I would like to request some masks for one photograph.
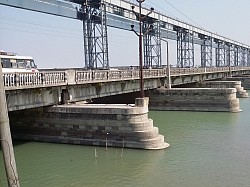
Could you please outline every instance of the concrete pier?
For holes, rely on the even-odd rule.
[[[153,126],[153,120],[148,118],[148,98],[137,98],[135,104],[127,105],[81,104],[64,105],[49,107],[45,108],[40,114],[36,116],[28,115],[26,118],[21,111],[11,116],[11,124],[14,138],[24,140],[31,140],[47,142],[62,143],[76,144],[100,146],[119,147],[147,149],[162,149],[166,148],[170,145],[164,142],[164,136],[159,134],[158,128]]]
[[[242,86],[247,90],[250,90],[250,74],[249,76],[239,77],[227,77],[226,80],[233,81],[241,81]]]
[[[245,98],[249,97],[249,96],[245,89],[241,85],[241,81],[204,81],[206,82],[202,82],[201,86],[207,88],[236,88],[237,91],[236,96],[238,98]]]
[[[236,96],[236,88],[223,88],[219,89],[211,88],[176,88],[172,89],[160,88],[153,91],[150,95],[150,100],[149,109],[154,110],[163,110],[186,111],[199,111],[222,112],[237,112],[241,111],[239,107],[239,100]]]

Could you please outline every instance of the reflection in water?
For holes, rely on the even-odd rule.
[[[111,187],[123,186],[150,187],[159,187],[163,186],[174,187],[194,187],[198,186],[207,187],[219,187],[223,186],[234,187],[250,186],[250,127],[249,123],[250,109],[249,103],[250,99],[241,99],[241,108],[244,112],[238,113],[186,112],[150,111],[150,117],[154,119],[154,125],[159,127],[161,134],[165,135],[166,141],[171,145],[168,149],[157,151],[151,151],[128,149],[124,149],[123,157],[121,157],[121,149],[109,148],[107,152],[103,147],[95,147],[53,144],[30,142],[15,142],[15,152],[18,170],[22,186],[27,187],[100,187],[104,186]],[[6,186],[6,181],[4,173],[3,162],[1,157],[0,164],[0,175],[2,186]],[[97,157],[96,159],[94,149],[97,149]]]

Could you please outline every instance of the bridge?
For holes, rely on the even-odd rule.
[[[38,73],[4,73],[4,83],[9,111],[13,111],[18,110],[45,106],[54,105],[64,102],[64,93],[68,94],[67,99],[70,102],[75,102],[85,100],[89,100],[95,98],[120,94],[135,92],[140,90],[139,78],[140,80],[139,69],[131,69],[128,67],[127,69],[119,70],[82,70],[78,69],[58,70],[52,70],[41,71]],[[171,82],[173,86],[192,83],[219,79],[227,77],[244,75],[250,73],[250,67],[213,67],[205,68],[171,68],[170,75]],[[158,88],[162,86],[166,86],[168,82],[168,68],[162,68],[160,69],[144,69],[143,71],[145,90],[150,90]]]
[[[117,106],[73,105],[51,106],[71,102],[89,100],[95,98],[134,92],[145,90],[151,90],[168,85],[178,85],[201,82],[235,76],[250,75],[250,46],[225,37],[198,27],[175,19],[156,11],[153,8],[149,9],[141,6],[142,0],[136,0],[140,5],[124,0],[7,0],[0,0],[0,5],[9,6],[78,20],[83,22],[85,69],[47,70],[42,70],[37,73],[4,73],[3,80],[8,111],[14,111],[10,115],[13,137],[18,139],[62,143],[108,146],[107,137],[109,133],[109,146],[148,149],[162,149],[169,146],[165,141],[163,136],[159,134],[158,128],[153,126],[153,121],[148,118],[148,98],[136,98],[135,105]],[[182,90],[181,95],[179,90],[159,89],[152,96],[154,109],[163,110],[168,109],[179,110],[180,108],[190,110],[240,112],[240,107],[236,94],[239,90],[243,93],[242,88],[238,83],[234,83],[233,88],[223,87],[219,89]],[[139,37],[140,69],[125,68],[120,70],[110,69],[108,43],[108,27],[112,27],[135,32]],[[5,156],[6,169],[9,184],[13,182],[19,187],[9,127],[8,112],[2,105],[1,120],[1,142]],[[177,62],[171,70],[169,64],[168,43],[170,39],[176,41]],[[162,41],[167,43],[167,68],[162,65]],[[33,112],[31,116],[22,110],[25,109],[38,108],[51,105],[41,112]],[[195,45],[200,46],[200,53],[201,59],[200,63],[195,62]],[[3,94],[1,89],[1,99]],[[142,57],[144,53],[144,61]],[[187,100],[183,102],[183,98]]]

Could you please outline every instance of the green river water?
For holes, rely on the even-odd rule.
[[[250,186],[250,98],[240,100],[242,112],[238,113],[194,112],[190,112],[150,111],[149,115],[154,121],[154,125],[160,128],[160,133],[164,135],[167,142],[172,146],[167,149],[156,151],[152,151],[128,149],[124,149],[123,154],[121,148],[108,148],[107,152],[105,148],[84,146],[54,144],[31,142],[16,142],[14,147],[21,187],[245,187]],[[0,186],[7,186],[2,156],[0,158]],[[95,150],[96,148],[98,157],[95,158]]]

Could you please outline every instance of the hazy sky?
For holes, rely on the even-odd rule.
[[[0,50],[10,51],[15,52],[21,55],[33,56],[39,68],[80,67],[84,67],[82,25],[81,21],[18,9],[0,5]],[[171,0],[146,0],[144,5],[150,6],[173,17],[177,17],[190,23],[204,28],[208,30],[222,35],[246,44],[250,45],[250,26],[247,24],[250,17],[249,9],[250,5],[250,0]],[[108,28],[109,52],[110,66],[129,65],[138,65],[138,39],[134,33],[111,28]],[[176,64],[176,43],[170,40],[170,56],[171,64]],[[199,46],[195,46],[195,58],[198,64],[200,56]],[[165,43],[162,47],[163,55],[163,63],[165,63]],[[135,0],[130,1],[135,2]]]

